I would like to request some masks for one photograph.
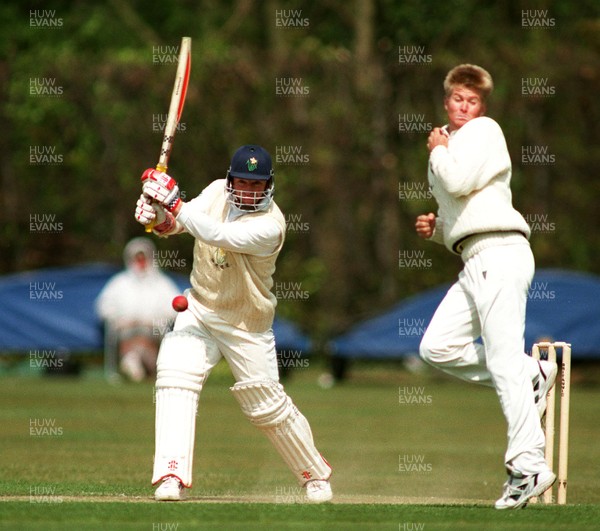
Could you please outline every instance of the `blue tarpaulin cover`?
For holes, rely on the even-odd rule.
[[[25,352],[36,349],[45,349],[79,353],[102,350],[104,338],[101,323],[94,311],[94,301],[110,277],[121,270],[117,267],[101,263],[62,268],[52,268],[9,275],[0,278],[0,352]],[[291,349],[305,353],[311,348],[309,340],[294,323],[277,318],[273,326],[278,350]],[[189,279],[185,275],[169,274],[182,291],[189,287]]]
[[[600,358],[600,277],[584,273],[549,269],[536,272],[529,292],[526,324],[525,347],[529,352],[532,344],[542,338],[572,343],[573,358]],[[417,353],[421,339],[436,309],[450,286],[446,284],[404,300],[380,315],[358,324],[345,333],[332,340],[330,346],[335,356],[351,358],[368,358],[381,359],[402,357]]]

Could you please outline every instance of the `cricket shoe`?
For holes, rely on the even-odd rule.
[[[156,490],[154,496],[156,501],[183,501],[186,497],[185,488],[179,479],[173,476],[168,476]]]
[[[553,386],[555,382],[558,370],[558,367],[556,363],[544,360],[539,360],[538,362],[540,369],[539,375],[533,380],[535,402],[540,418],[544,417],[547,407],[547,397],[548,393]]]
[[[321,503],[326,502],[331,500],[333,496],[331,486],[329,481],[325,480],[311,480],[305,485],[306,491],[306,497],[309,502],[314,503]]]
[[[134,382],[141,382],[145,376],[145,370],[138,353],[132,351],[124,354],[120,363],[121,372]]]
[[[495,509],[518,509],[526,506],[530,498],[538,496],[542,494],[553,485],[556,479],[556,475],[550,470],[546,470],[539,473],[526,476],[517,471],[509,472],[509,478],[503,487],[503,495],[495,503]]]

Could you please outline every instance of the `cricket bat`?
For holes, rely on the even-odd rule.
[[[178,64],[175,81],[171,97],[170,105],[166,123],[158,162],[156,166],[157,170],[163,172],[167,171],[174,138],[182,113],[185,101],[189,80],[191,65],[191,37],[183,37],[181,43],[178,60]],[[145,227],[146,232],[151,232],[154,224],[152,223]]]

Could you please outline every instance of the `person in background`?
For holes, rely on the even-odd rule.
[[[110,343],[115,344],[118,352],[119,368],[122,374],[133,381],[139,382],[146,378],[154,376],[159,345],[163,335],[171,326],[176,314],[171,305],[171,300],[180,293],[177,285],[155,265],[156,247],[150,239],[143,237],[131,239],[125,247],[123,255],[125,270],[118,273],[109,280],[96,299],[96,312],[107,328]],[[112,355],[109,351],[104,355]]]

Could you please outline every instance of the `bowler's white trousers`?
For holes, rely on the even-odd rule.
[[[470,382],[493,386],[496,390],[508,425],[508,444],[504,462],[526,475],[534,474],[548,469],[544,457],[545,440],[535,402],[532,380],[539,370],[536,362],[524,353],[524,338],[526,307],[528,292],[534,273],[534,259],[528,242],[523,237],[523,243],[496,246],[485,248],[467,259],[456,283],[452,286],[434,314],[421,342],[420,353],[424,360],[450,374]],[[480,336],[484,344],[475,342]]]

